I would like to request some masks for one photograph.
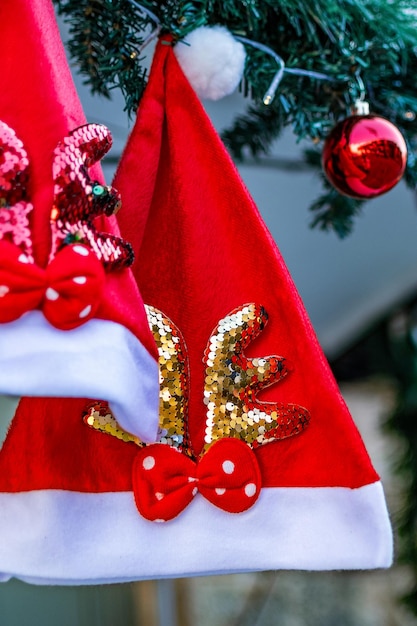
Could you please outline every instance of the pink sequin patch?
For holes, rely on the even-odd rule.
[[[27,201],[27,192],[29,161],[22,142],[18,139],[14,131],[4,122],[0,121],[0,240],[7,239],[19,247],[29,260],[33,262],[31,237],[29,225],[28,215],[33,208],[32,204]]]
[[[66,243],[81,242],[90,246],[108,271],[129,266],[133,261],[133,252],[131,246],[119,237],[110,234],[97,232],[93,222],[94,218],[103,214],[109,216],[117,212],[121,204],[120,197],[115,188],[104,186],[90,178],[88,168],[101,159],[111,147],[112,139],[109,131],[105,126],[97,124],[87,124],[76,129],[59,144],[54,152],[53,173],[54,185],[54,204],[51,214],[52,242],[51,258],[53,258],[59,249]]]

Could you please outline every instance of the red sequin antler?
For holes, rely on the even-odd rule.
[[[28,216],[33,206],[27,199],[28,170],[29,164],[27,154],[21,141],[10,127],[0,120],[0,240],[7,240],[16,245],[25,254],[29,261],[33,262],[31,237]]]
[[[52,244],[51,259],[64,244],[78,242],[90,246],[107,270],[117,269],[131,265],[134,257],[131,246],[121,238],[114,235],[98,232],[93,223],[94,218],[103,214],[109,216],[117,212],[121,205],[120,197],[117,191],[109,186],[104,186],[90,177],[88,169],[97,162],[108,152],[112,143],[111,134],[105,126],[96,124],[87,124],[76,129],[60,142],[54,152],[53,175],[55,185],[54,192],[54,204],[51,214]]]
[[[29,161],[22,142],[8,125],[0,120],[0,323],[13,322],[34,309],[40,310],[51,325],[61,330],[69,330],[77,327],[94,317],[101,303],[106,281],[103,265],[112,268],[129,264],[132,259],[129,245],[115,237],[96,232],[92,223],[94,217],[103,213],[110,214],[116,211],[120,201],[116,192],[90,180],[87,168],[102,157],[110,147],[111,139],[107,129],[94,124],[77,129],[56,148],[54,164],[55,202],[52,213],[53,249],[50,261],[46,268],[37,265],[33,257],[31,235],[28,215],[33,208],[28,199]]]

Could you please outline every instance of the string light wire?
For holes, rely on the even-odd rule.
[[[278,66],[278,70],[275,75],[263,98],[264,105],[270,105],[274,99],[278,87],[285,73],[290,74],[309,77],[314,79],[332,81],[331,77],[322,73],[309,70],[305,70],[300,68],[287,68],[284,61],[281,56],[276,53],[273,49],[263,44],[238,35],[234,35],[236,40],[260,50],[273,57]],[[139,53],[154,39],[158,36],[161,29],[160,19],[151,11],[135,0],[129,0],[130,3],[148,16],[156,25],[155,29],[144,42],[140,48]]]

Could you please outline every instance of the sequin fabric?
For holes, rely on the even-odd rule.
[[[187,422],[188,392],[188,370],[186,348],[181,334],[173,322],[155,308],[150,306],[145,306],[149,325],[158,348],[159,358],[160,385],[159,400],[159,424],[158,441],[181,451],[188,456],[192,456],[186,429]],[[120,428],[105,402],[96,402],[88,407],[83,419],[91,427],[102,432],[107,433],[125,441],[131,441],[140,446],[144,445],[139,439],[127,433]]]
[[[308,410],[296,404],[275,402],[261,402],[256,395],[264,388],[280,381],[289,373],[285,358],[278,356],[251,358],[245,356],[244,349],[262,332],[269,317],[262,306],[251,303],[237,308],[219,322],[211,336],[204,354],[205,381],[202,399],[206,407],[205,452],[213,442],[223,438],[236,438],[255,448],[267,443],[299,434],[308,426],[310,418]],[[189,372],[186,346],[179,330],[164,314],[154,307],[146,306],[148,321],[158,348],[159,355],[160,385],[159,441],[181,451],[188,456],[193,457],[192,449],[187,430],[188,414]],[[86,412],[84,420],[89,426],[127,441],[133,441],[139,445],[143,445],[138,439],[124,432],[118,425],[105,402],[95,402]]]
[[[33,208],[27,197],[27,191],[29,163],[27,155],[22,143],[13,130],[0,120],[0,239],[6,239],[18,246],[25,255],[29,262],[33,262],[31,234],[30,233],[28,215]]]
[[[146,305],[145,308],[147,313],[149,325],[158,348],[159,358],[160,384],[159,409],[160,429],[158,440],[181,450],[186,454],[191,455],[187,429],[188,418],[187,414],[188,404],[188,381],[189,377],[187,353],[185,344],[181,334],[175,324],[156,308]]]
[[[305,408],[292,404],[262,402],[257,399],[257,394],[264,388],[282,380],[288,373],[285,358],[278,356],[269,356],[261,358],[249,358],[244,355],[243,351],[262,331],[268,319],[267,313],[263,307],[255,304],[248,304],[235,310],[221,320],[211,336],[204,355],[206,370],[204,393],[204,402],[207,407],[207,414],[205,437],[206,448],[213,442],[224,437],[232,437],[241,439],[253,447],[257,447],[268,442],[293,436],[301,432],[309,424],[309,413]]]
[[[51,213],[52,247],[51,259],[64,244],[79,242],[90,246],[108,271],[130,266],[134,259],[133,251],[130,245],[121,238],[110,234],[97,232],[93,222],[94,218],[103,214],[109,216],[117,212],[121,205],[120,196],[114,188],[102,185],[90,177],[88,169],[108,152],[112,143],[111,134],[105,126],[97,124],[87,124],[74,130],[58,144],[54,152],[53,167],[54,191],[54,203]]]
[[[138,438],[121,429],[110,410],[107,403],[103,402],[95,402],[88,406],[83,417],[84,422],[92,428],[101,432],[106,433],[126,442],[132,442],[140,446],[144,446]]]

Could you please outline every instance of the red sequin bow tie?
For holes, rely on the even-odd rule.
[[[256,458],[252,450],[241,440],[226,438],[214,443],[197,463],[173,448],[163,444],[152,444],[141,449],[135,458],[133,469],[133,487],[136,504],[141,515],[148,520],[160,522],[171,520],[186,508],[198,492],[216,506],[228,512],[239,513],[251,507],[259,496],[261,485],[261,476]]]
[[[46,319],[55,327],[62,330],[69,330],[82,324],[92,317],[99,306],[104,287],[105,279],[104,269],[94,253],[86,246],[79,244],[72,244],[64,247],[44,269],[29,261],[19,247],[3,239],[0,243],[0,323],[15,321],[25,313],[40,307]]]

